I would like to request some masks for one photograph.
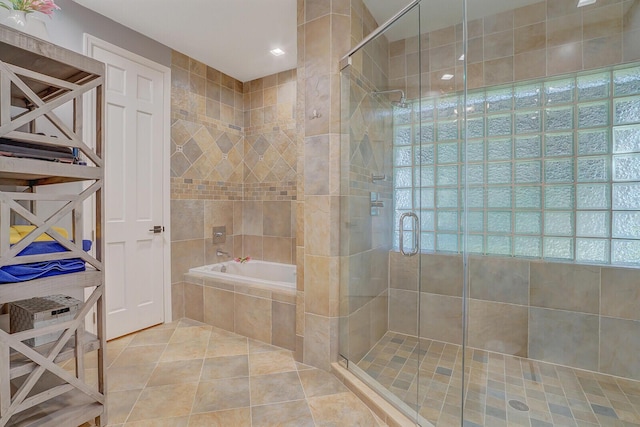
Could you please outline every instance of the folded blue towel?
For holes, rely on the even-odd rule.
[[[85,270],[85,262],[79,258],[67,259],[6,266],[0,268],[0,283],[11,283],[32,280],[38,278],[71,273]],[[46,253],[67,252],[66,248],[58,243],[53,241],[46,241],[42,242],[34,242],[18,254],[18,256],[34,255]],[[83,240],[83,250],[86,251],[90,250],[92,242],[88,240]]]

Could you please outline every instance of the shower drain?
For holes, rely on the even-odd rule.
[[[509,405],[513,408],[519,411],[529,411],[529,408],[527,404],[518,400],[509,400]]]

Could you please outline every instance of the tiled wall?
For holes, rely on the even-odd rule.
[[[340,71],[338,65],[339,59],[351,48],[378,25],[361,0],[297,0],[298,42],[298,88],[296,101],[298,138],[297,225],[296,238],[297,244],[298,288],[296,320],[296,359],[329,371],[330,363],[337,360],[339,351],[339,317],[344,295],[340,295],[340,273],[346,274],[349,261],[340,257],[340,224],[345,198],[341,197],[344,186],[340,179],[348,179],[349,172],[340,169],[345,165],[341,152]],[[367,49],[367,54],[357,59],[354,68],[369,81],[386,84],[388,49],[384,42]],[[384,312],[387,298],[381,297],[379,311]],[[364,257],[356,263],[377,261],[373,257]],[[385,58],[379,62],[373,58]],[[379,262],[382,267],[387,262]],[[369,327],[362,323],[363,328]]]
[[[172,302],[174,318],[184,317],[185,307],[198,303],[188,298],[191,294],[184,293],[183,275],[191,267],[218,262],[212,240],[211,225],[227,225],[228,239],[221,248],[232,254],[237,229],[241,229],[244,166],[243,162],[244,148],[243,122],[244,116],[243,84],[229,76],[173,50],[172,55],[171,136],[171,180]]]
[[[575,0],[547,0],[513,10],[470,21],[468,25],[467,79],[469,88],[476,88],[589,69],[628,62],[640,59],[640,5],[637,0],[611,0],[577,8]],[[462,26],[458,25],[436,30],[423,34],[419,45],[416,37],[392,42],[390,46],[390,87],[406,89],[409,99],[425,96],[431,91],[444,93],[463,89],[463,63],[459,59],[462,54]],[[421,95],[417,77],[418,46],[421,50]],[[442,74],[451,74],[455,77],[450,80],[441,80]]]
[[[469,287],[470,291],[468,344],[472,347],[640,380],[640,361],[636,356],[640,350],[640,270],[634,269],[555,263],[520,259],[472,256],[469,262]],[[423,254],[421,258],[420,294],[420,335],[427,338],[460,344],[462,336],[462,294],[463,272],[461,256],[451,255]],[[418,257],[407,258],[391,251],[390,300],[389,330],[417,336],[418,284]]]
[[[216,256],[217,249],[227,252],[230,257],[243,255],[275,262],[295,263],[295,239],[291,230],[295,230],[296,170],[295,118],[294,105],[296,86],[294,70],[243,83],[174,50],[172,57],[171,195],[172,265],[172,300],[174,317],[184,317],[186,308],[198,304],[203,296],[187,290],[182,278],[189,268],[229,260],[226,256]],[[227,242],[213,245],[212,226],[226,226]]]
[[[264,342],[291,350],[295,349],[295,291],[273,291],[257,287],[253,287],[243,284],[228,284],[190,274],[186,274],[184,286],[185,298],[193,303],[185,306],[185,316],[204,323]]]
[[[297,139],[295,123],[296,70],[290,70],[244,83],[245,129],[244,154],[244,176],[242,247],[237,244],[234,253],[262,260],[292,264],[296,262],[295,246],[296,212]]]

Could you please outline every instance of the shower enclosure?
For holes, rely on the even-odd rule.
[[[364,40],[341,60],[340,354],[346,367],[421,426],[465,426],[640,425],[640,246],[640,0],[523,0],[511,1],[417,0],[389,14],[384,0],[365,0],[363,4],[352,1],[352,28],[362,24]]]

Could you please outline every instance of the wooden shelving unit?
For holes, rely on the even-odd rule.
[[[0,137],[17,142],[75,149],[83,162],[65,163],[16,157],[0,156],[0,184],[5,191],[0,191],[0,267],[67,258],[81,258],[87,264],[87,271],[42,278],[19,283],[0,284],[0,305],[23,299],[59,294],[78,293],[88,288],[93,288],[91,295],[78,310],[72,320],[11,334],[0,330],[0,426],[41,427],[78,426],[90,421],[99,426],[106,426],[105,331],[103,243],[101,233],[104,228],[102,215],[104,170],[103,165],[102,111],[104,74],[104,64],[79,54],[0,25]],[[96,226],[94,239],[95,257],[82,250],[83,229],[82,206],[92,196],[95,200]],[[65,252],[24,256],[16,255],[43,233],[47,233],[69,251]],[[91,111],[95,111],[95,150],[83,141],[83,102],[93,99]],[[33,225],[37,228],[15,245],[9,245],[9,227],[16,216]],[[85,189],[65,194],[46,194],[37,190],[42,186],[83,181]],[[97,385],[91,385],[85,376],[85,353],[97,350]],[[30,347],[21,341],[60,330],[63,335],[56,341],[36,347]],[[51,200],[63,206],[44,217],[28,206]],[[50,228],[64,218],[71,218],[72,229],[68,239]],[[85,317],[94,307],[97,314],[96,336],[85,331]],[[35,133],[43,120],[59,131],[55,136]],[[71,111],[72,125],[58,116],[60,108]],[[61,367],[62,362],[75,359],[75,368],[72,372]],[[85,98],[88,92],[94,92],[93,96]]]

